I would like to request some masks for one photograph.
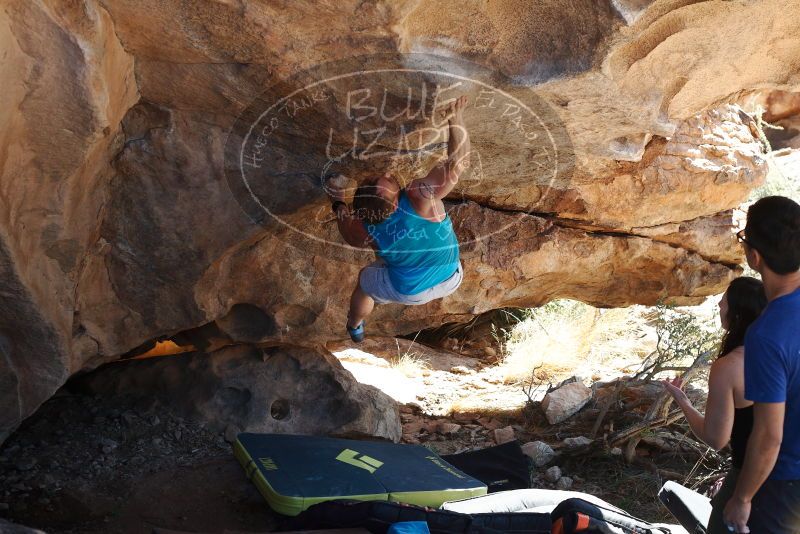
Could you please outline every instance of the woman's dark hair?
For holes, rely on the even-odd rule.
[[[743,345],[746,332],[749,327],[760,315],[767,304],[767,300],[762,282],[752,277],[739,277],[731,282],[726,292],[728,304],[727,320],[729,328],[723,338],[718,355],[720,357],[729,353],[737,347]]]

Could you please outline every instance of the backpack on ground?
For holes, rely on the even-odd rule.
[[[444,460],[458,469],[487,485],[489,493],[530,488],[530,481],[528,457],[524,455],[519,442],[515,440],[507,443],[479,450],[466,452],[458,454],[442,456]]]
[[[570,498],[560,503],[551,513],[552,525],[552,534],[596,533],[605,534],[670,534],[670,530],[662,526],[654,525],[630,515],[620,509],[610,506],[606,507],[577,498]]]

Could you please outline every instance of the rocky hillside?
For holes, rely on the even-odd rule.
[[[194,344],[193,329],[214,328],[235,342],[314,344],[340,337],[351,284],[368,256],[341,246],[320,181],[329,171],[343,172],[355,180],[390,169],[405,181],[427,171],[443,155],[444,129],[435,120],[436,105],[457,91],[469,94],[473,106],[465,114],[478,161],[449,201],[462,245],[466,280],[457,294],[420,308],[380,307],[369,325],[373,333],[393,335],[468,317],[501,306],[535,306],[561,296],[606,306],[653,302],[668,296],[687,302],[723,290],[741,259],[730,230],[731,211],[768,172],[754,119],[735,105],[758,90],[800,90],[800,0],[726,1],[648,0],[490,0],[323,0],[8,0],[0,11],[0,274],[0,442],[74,373],[111,361],[152,341],[182,334]]]

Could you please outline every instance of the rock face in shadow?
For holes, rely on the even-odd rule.
[[[213,431],[284,433],[310,435],[369,436],[398,441],[402,432],[396,402],[376,388],[358,383],[328,351],[295,347],[258,348],[253,346],[238,345],[224,348],[212,353],[188,353],[174,356],[134,360],[107,365],[75,380],[75,387],[88,393],[104,396],[131,396],[143,410],[156,403],[180,416],[204,422]]]
[[[793,24],[800,14],[800,0],[767,0],[757,3],[624,0],[564,2],[354,1],[292,2],[169,0],[9,0],[0,14],[0,90],[4,96],[0,123],[0,441],[72,374],[111,361],[145,343],[220,320],[219,328],[236,341],[309,343],[341,337],[349,290],[370,255],[348,249],[338,237],[319,178],[334,169],[358,180],[389,168],[403,183],[425,173],[444,156],[446,131],[433,114],[445,89],[467,93],[473,103],[465,118],[473,138],[475,164],[448,200],[464,248],[465,284],[456,296],[418,308],[381,307],[371,323],[372,331],[393,335],[456,320],[499,306],[539,304],[566,296],[605,306],[652,303],[667,296],[687,303],[722,291],[742,261],[730,229],[732,211],[766,176],[767,166],[752,118],[731,104],[749,90],[800,90],[800,40]],[[248,138],[246,125],[268,107],[292,118]],[[235,178],[248,165],[236,145],[269,147],[250,156],[258,178],[245,184]],[[355,82],[341,76],[342,62],[383,76]],[[407,96],[419,113],[402,113]]]
[[[20,525],[1,519],[0,520],[0,532],[8,534],[45,534],[44,532],[39,530],[30,528]]]

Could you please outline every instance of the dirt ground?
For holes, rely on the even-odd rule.
[[[232,455],[230,441],[235,438],[210,431],[200,423],[176,417],[161,407],[142,411],[123,399],[91,397],[62,389],[0,447],[0,517],[54,534],[150,533],[154,527],[192,532],[271,531],[281,519],[273,514]],[[536,403],[527,406],[519,384],[506,383],[492,361],[452,352],[415,347],[415,361],[399,361],[397,351],[382,352],[369,344],[354,352],[349,346],[332,347],[345,366],[360,380],[386,389],[400,398],[404,443],[420,443],[443,455],[491,446],[510,437],[522,443],[538,440],[551,444],[557,456],[546,466],[529,470],[533,487],[567,489],[546,475],[546,469],[557,464],[571,489],[594,494],[649,521],[672,521],[655,496],[664,481],[663,472],[688,475],[696,465],[698,456],[678,447],[671,455],[657,450],[646,461],[649,467],[629,463],[601,448],[590,448],[577,452],[564,445],[564,438],[585,435],[600,411],[591,404],[565,423],[549,426]],[[637,454],[650,456],[647,446]]]
[[[50,400],[13,435],[4,443],[0,455],[0,517],[51,533],[90,533],[149,534],[154,527],[201,532],[221,532],[225,530],[270,530],[277,520],[252,484],[247,481],[223,436],[209,432],[199,424],[177,418],[166,412],[139,412],[113,400],[74,395],[64,392]]]

